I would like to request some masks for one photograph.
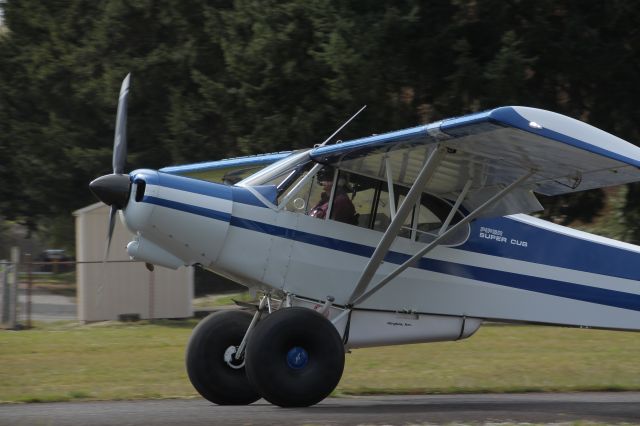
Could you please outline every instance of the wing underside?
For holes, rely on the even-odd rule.
[[[596,188],[622,184],[640,180],[640,148],[585,123],[551,112],[526,107],[504,107],[491,111],[381,135],[377,135],[332,146],[317,148],[311,152],[311,157],[320,162],[337,166],[341,169],[382,179],[386,177],[389,168],[395,184],[411,187],[428,156],[439,147],[446,147],[446,155],[423,190],[445,198],[454,199],[470,181],[466,207],[471,209],[520,177],[532,171],[535,173],[487,214],[494,215],[531,212],[541,208],[533,193],[556,195]]]

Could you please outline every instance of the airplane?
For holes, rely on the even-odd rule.
[[[640,181],[640,148],[595,127],[557,113],[529,107],[509,106],[335,144],[325,143],[306,149],[154,170],[140,169],[125,174],[127,103],[130,79],[127,75],[122,85],[118,106],[113,155],[113,173],[94,180],[89,187],[99,199],[111,207],[108,231],[107,256],[116,213],[136,238],[126,246],[130,258],[169,268],[198,265],[261,293],[261,297],[251,309],[216,312],[195,326],[186,350],[186,368],[192,385],[206,400],[223,405],[245,405],[262,398],[280,407],[304,407],[319,403],[335,389],[343,373],[346,352],[354,348],[467,339],[486,321],[529,323],[620,330],[640,330],[640,247],[565,227],[528,215],[542,209],[535,194],[556,195]],[[204,180],[214,175],[223,184]]]

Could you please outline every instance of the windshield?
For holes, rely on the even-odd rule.
[[[302,165],[311,161],[308,154],[310,150],[302,150],[294,153],[281,160],[270,165],[237,183],[236,185],[241,186],[274,185],[278,186],[278,184],[288,176],[292,171],[297,169]]]

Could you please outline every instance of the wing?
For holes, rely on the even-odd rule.
[[[180,175],[197,179],[220,183],[234,184],[246,177],[273,163],[286,157],[292,153],[288,151],[266,154],[240,157],[215,161],[176,166],[166,167],[158,170],[165,173]]]
[[[535,172],[515,190],[483,214],[483,216],[525,213],[542,209],[532,192],[548,195],[555,195],[632,182],[640,180],[640,148],[588,124],[553,112],[525,107],[502,107],[493,110],[384,134],[314,149],[310,154],[314,160],[357,173],[385,179],[389,171],[395,184],[411,187],[427,157],[439,146],[446,148],[446,155],[423,190],[454,201],[466,185],[470,184],[464,207],[471,211],[506,186],[528,172]]]

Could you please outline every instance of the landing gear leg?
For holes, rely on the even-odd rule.
[[[261,396],[271,403],[284,407],[301,407],[316,404],[328,396],[336,387],[343,373],[345,359],[343,343],[339,334],[331,322],[318,313],[308,308],[293,307],[277,310],[259,322],[251,333],[245,354],[247,378]]]
[[[203,397],[212,402],[221,405],[245,405],[254,402],[261,397],[249,382],[245,373],[245,364],[243,356],[237,359],[235,355],[253,317],[248,311],[221,311],[210,315],[199,323],[194,330],[188,343],[186,357],[186,365],[189,378],[194,387]]]

